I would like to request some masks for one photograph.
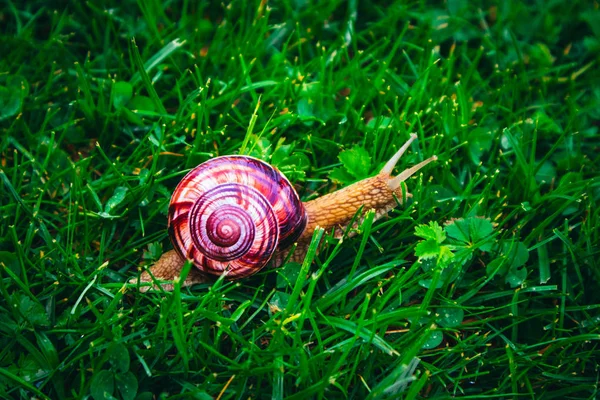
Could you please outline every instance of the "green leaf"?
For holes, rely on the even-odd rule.
[[[464,318],[464,310],[461,308],[455,308],[444,307],[436,309],[436,313],[438,316],[437,323],[443,327],[449,328],[454,327],[461,325]]]
[[[553,179],[557,176],[556,169],[551,161],[545,161],[539,168],[535,176],[536,181],[540,184],[551,183]]]
[[[510,269],[514,269],[518,268],[522,266],[528,261],[529,257],[529,253],[527,248],[524,243],[520,242],[507,241],[503,241],[501,247],[501,253],[509,260]]]
[[[124,344],[120,343],[114,343],[109,347],[108,354],[108,360],[115,370],[122,373],[129,371],[130,363],[130,357],[127,348]]]
[[[416,254],[421,262],[428,260],[435,259],[435,266],[441,268],[447,268],[455,256],[450,247],[446,245],[440,245],[446,240],[446,236],[440,225],[435,221],[430,221],[429,225],[419,225],[415,227],[415,233],[417,236],[427,239],[418,243],[415,248],[415,256]]]
[[[26,296],[21,296],[19,303],[19,309],[21,314],[31,325],[36,326],[48,326],[50,322],[43,306],[39,303]]]
[[[535,121],[537,128],[542,134],[544,133],[561,134],[564,130],[543,111],[539,110],[534,115],[532,119]]]
[[[163,249],[161,244],[159,243],[161,242],[153,242],[148,244],[147,249],[148,250],[144,250],[143,255],[143,259],[155,261],[158,260],[163,253]]]
[[[310,166],[310,161],[304,153],[294,152],[294,145],[282,145],[283,140],[280,140],[271,156],[271,165],[277,167],[289,180],[303,179],[306,175],[306,171]]]
[[[16,364],[10,364],[7,368],[10,372],[22,378],[28,382],[34,382],[39,379],[42,379],[48,372],[46,369],[39,365],[34,356],[21,353]],[[0,380],[0,384],[3,382]]]
[[[488,238],[493,232],[493,226],[490,220],[482,217],[469,217],[465,219],[458,219],[454,220],[444,227],[444,229],[448,237],[470,247]],[[491,241],[477,246],[483,251],[487,251],[491,250],[492,245]]]
[[[145,113],[151,113],[155,112],[155,105],[151,99],[146,96],[142,96],[138,95],[133,97],[128,103],[126,108],[121,108],[121,112],[123,113],[125,117],[128,121],[137,125],[144,125],[143,117]]]
[[[115,187],[115,189],[113,194],[106,203],[104,208],[104,212],[108,214],[121,203],[125,199],[128,189],[122,186]]]
[[[20,276],[21,270],[17,256],[13,253],[5,251],[0,251],[0,267],[5,267],[10,269],[16,276]]]
[[[105,370],[101,370],[94,374],[91,381],[90,387],[90,391],[92,396],[94,400],[99,400],[110,399],[114,397],[112,395],[114,390],[114,378],[112,372]]]
[[[283,145],[280,140],[277,146],[271,157],[271,165],[279,167],[281,165],[288,164],[288,159],[291,155],[294,148],[293,145]]]
[[[553,64],[554,58],[548,46],[542,42],[538,42],[528,47],[529,63],[539,65],[537,66],[549,67]]]
[[[355,146],[351,149],[342,151],[338,157],[345,169],[353,176],[357,179],[362,179],[369,176],[371,169],[371,158],[368,153],[367,150],[360,146]]]
[[[491,130],[480,127],[477,127],[470,132],[468,138],[468,146],[469,155],[473,163],[476,165],[480,164],[482,155],[489,151],[492,145],[493,140],[493,136]]]
[[[520,268],[518,268],[510,269],[505,279],[506,284],[507,283],[513,288],[520,286],[526,278],[527,276],[527,269],[524,267]]]
[[[559,182],[558,186],[563,188],[566,187],[568,188],[571,185],[579,183],[583,180],[583,175],[579,172],[568,172],[562,176]]]
[[[327,92],[328,92],[330,88],[325,86],[319,81],[315,81],[301,85],[300,98],[297,103],[297,112],[300,119],[302,121],[308,126],[312,125],[316,121],[322,124],[324,124],[336,114],[336,108],[332,98]]]
[[[597,53],[600,49],[600,39],[593,37],[588,37],[590,36],[583,38],[583,44],[587,51],[591,53]]]
[[[263,160],[267,160],[270,156],[272,149],[272,145],[269,139],[263,136],[259,136],[255,134],[250,134],[249,137],[247,150],[246,154],[253,157]]]
[[[20,110],[23,104],[23,102],[29,93],[29,85],[26,79],[18,75],[10,75],[3,80],[4,85],[0,85],[0,121],[16,115]]]
[[[396,128],[397,123],[396,120],[389,117],[378,117],[370,120],[367,124],[367,128],[380,130],[387,129]]]
[[[213,23],[209,20],[204,18],[199,20],[196,24],[196,30],[198,31],[199,37],[203,40],[204,40],[208,39],[210,35],[213,31],[214,30]]]
[[[581,18],[588,23],[591,30],[596,37],[600,37],[600,10],[595,9],[591,10],[588,10],[584,13],[581,14]]]
[[[141,95],[137,95],[137,96],[132,97],[128,104],[128,108],[134,112],[139,111],[157,111],[154,103],[149,97]]]
[[[4,86],[0,86],[0,121],[10,117],[16,114],[20,108],[21,104],[19,97],[17,96],[6,87]]]
[[[116,374],[115,377],[117,387],[121,395],[124,400],[134,400],[136,396],[138,389],[138,382],[136,376],[131,372],[129,371],[124,374]]]
[[[451,260],[455,257],[455,255],[450,248],[451,247],[445,246],[440,246],[440,251],[438,259],[438,265],[445,267],[449,265]]]
[[[520,241],[515,244],[510,242],[503,243],[503,252],[505,253],[509,263],[511,264],[507,275],[505,281],[507,283],[513,288],[519,286],[526,279],[527,273],[527,269],[523,267],[529,258],[529,253],[527,247]]]
[[[119,81],[113,84],[113,104],[116,109],[120,109],[126,105],[132,98],[133,94],[133,88],[131,84],[123,81]]]
[[[436,280],[436,288],[440,288],[447,284],[454,282],[461,273],[461,269],[454,261],[454,255],[447,246],[440,246],[440,255],[434,259],[420,259],[422,272],[427,273],[435,269],[441,269],[441,273],[439,279]],[[429,289],[433,280],[432,278],[427,278],[419,280],[419,285]],[[449,257],[445,254],[451,255]]]
[[[486,264],[486,274],[491,277],[492,276],[496,274],[503,276],[507,273],[508,269],[508,265],[503,257],[499,257],[495,259]]]
[[[355,178],[343,167],[337,167],[332,170],[329,174],[329,179],[336,183],[347,184],[351,183],[355,181]]]
[[[432,239],[427,239],[429,240],[422,241],[416,245],[415,249],[415,253],[420,259],[424,259],[437,258],[440,254],[440,245],[436,241]]]
[[[419,225],[415,227],[415,235],[424,239],[429,239],[433,240],[437,243],[440,244],[444,242],[446,238],[444,231],[440,225],[435,221],[430,221],[428,225]]]
[[[304,97],[298,101],[297,106],[297,112],[301,120],[311,120],[314,116],[314,104],[311,99]]]
[[[443,340],[443,334],[444,333],[439,330],[433,330],[428,333],[428,337],[422,347],[425,349],[430,349],[435,348],[441,344]]]
[[[452,14],[456,15],[460,13],[465,11],[469,4],[468,0],[448,0],[447,5],[448,9]]]
[[[473,253],[477,250],[484,251],[490,251],[494,245],[493,232],[493,226],[490,220],[482,217],[470,217],[463,219],[457,219],[452,221],[443,228],[448,236],[449,242],[454,248],[456,257],[455,261],[463,265],[473,257]]]
[[[505,240],[500,242],[495,246],[493,251],[498,252],[498,257],[486,265],[486,273],[490,276],[494,274],[494,270],[499,276],[505,276],[505,281],[510,284],[513,288],[522,284],[528,274],[526,268],[521,268],[529,260],[529,253],[527,248],[522,242],[518,241]]]
[[[435,269],[437,265],[437,261],[434,259],[428,258],[424,258],[426,259],[420,259],[420,266],[423,272],[427,273]]]
[[[279,290],[286,287],[293,287],[298,277],[301,270],[301,264],[295,262],[291,262],[286,264],[280,268],[277,268],[277,281],[276,285]]]
[[[272,297],[270,303],[269,311],[273,313],[284,310],[287,306],[289,301],[290,295],[287,293],[280,291],[276,291]]]

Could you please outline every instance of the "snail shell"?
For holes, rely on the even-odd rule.
[[[169,208],[168,223],[170,236],[176,251],[182,259],[190,259],[203,274],[219,276],[226,271],[229,279],[238,279],[252,275],[266,265],[279,247],[284,248],[294,243],[305,229],[307,222],[306,211],[296,192],[286,177],[277,170],[263,161],[247,156],[222,156],[210,160],[191,170],[178,185],[172,196]]]

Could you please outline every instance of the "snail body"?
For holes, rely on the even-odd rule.
[[[386,164],[379,174],[303,204],[286,177],[273,167],[262,161],[248,156],[223,156],[212,159],[191,170],[178,185],[173,194],[169,208],[169,234],[175,249],[165,253],[148,271],[143,272],[138,280],[142,283],[153,282],[152,276],[157,280],[176,281],[186,259],[195,265],[187,276],[184,286],[206,281],[207,277],[225,274],[227,279],[234,280],[252,275],[270,263],[276,268],[282,263],[293,244],[298,244],[290,260],[302,261],[316,227],[321,227],[339,238],[359,209],[375,210],[375,219],[381,218],[397,205],[409,193],[403,193],[401,183],[428,163],[438,159],[435,155],[393,177],[391,173],[398,160],[415,138],[414,133],[410,138]],[[172,290],[172,283],[161,283],[164,290]],[[150,286],[141,286],[139,290],[148,290]],[[135,284],[138,278],[130,280]]]

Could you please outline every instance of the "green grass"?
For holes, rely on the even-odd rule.
[[[600,7],[597,1],[398,1],[389,6],[383,1],[244,1],[222,2],[160,1],[58,2],[6,0],[0,10],[0,398],[110,398],[219,399],[306,398],[490,398],[591,399],[599,397],[600,323],[600,134]],[[436,154],[440,159],[407,182],[413,200],[372,224],[368,217],[356,237],[339,242],[330,239],[313,261],[264,272],[241,282],[222,281],[166,292],[139,293],[127,281],[171,247],[166,230],[166,212],[171,191],[187,170],[216,155],[248,153],[273,163],[288,176],[306,201],[376,172],[413,131],[419,138],[401,162],[403,168]]]

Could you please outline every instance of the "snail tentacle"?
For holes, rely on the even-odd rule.
[[[380,172],[380,174],[391,175],[394,168],[404,153],[410,145],[417,137],[416,133],[412,133],[409,139],[405,143],[390,159],[384,166]]]
[[[400,184],[411,176],[418,171],[431,162],[435,161],[438,159],[435,155],[423,161],[412,167],[405,170],[398,175],[388,180],[388,185],[391,190],[397,190],[400,186]]]

